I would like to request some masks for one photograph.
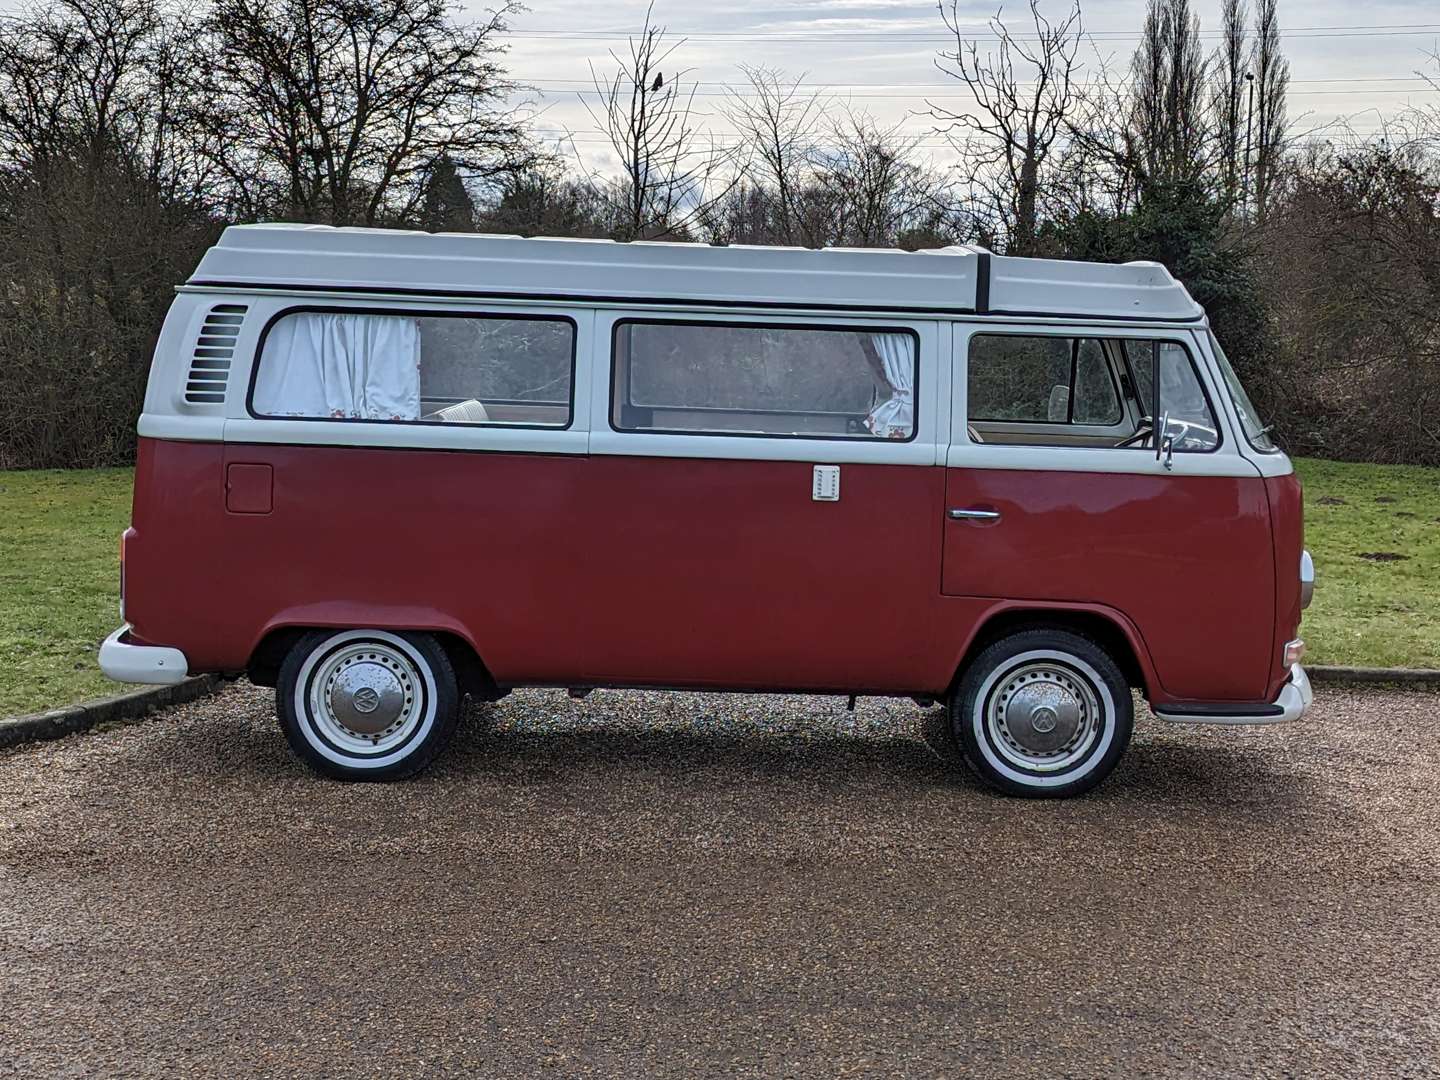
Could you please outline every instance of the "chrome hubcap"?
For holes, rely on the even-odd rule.
[[[987,722],[995,749],[1012,763],[1028,770],[1055,771],[1068,767],[1088,752],[1099,733],[1101,711],[1097,695],[1087,681],[1063,665],[1043,661],[1027,664],[1008,674],[992,691],[986,709]]]
[[[337,721],[350,731],[364,735],[376,735],[384,732],[399,718],[405,703],[405,689],[400,674],[380,660],[357,660],[335,672],[327,691],[330,708]]]
[[[422,716],[421,678],[414,664],[405,653],[384,642],[359,641],[338,650],[322,663],[311,684],[311,714],[326,737],[341,748],[356,753],[383,752],[408,738]]]

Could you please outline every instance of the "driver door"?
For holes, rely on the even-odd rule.
[[[1060,604],[1118,612],[1138,627],[1168,696],[1201,700],[1259,700],[1267,691],[1274,609],[1274,574],[1268,505],[1263,481],[1216,419],[1215,394],[1188,330],[956,326],[953,378],[953,429],[947,457],[942,590],[948,595]],[[1172,419],[1158,455],[1150,417],[1157,410]],[[1062,419],[1057,386],[1071,394]]]

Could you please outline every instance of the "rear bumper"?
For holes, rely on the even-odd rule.
[[[1190,724],[1261,725],[1285,723],[1298,719],[1309,707],[1313,700],[1313,692],[1308,676],[1300,664],[1291,665],[1289,678],[1274,702],[1268,705],[1248,706],[1242,704],[1163,706],[1152,709],[1156,716],[1168,722]]]
[[[120,682],[163,685],[179,683],[188,676],[188,663],[184,653],[175,648],[138,644],[128,639],[131,627],[127,623],[107,637],[100,647],[99,664],[105,676]]]

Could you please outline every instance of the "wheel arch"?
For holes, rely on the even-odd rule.
[[[1078,633],[1093,640],[1111,656],[1130,685],[1141,690],[1149,698],[1158,685],[1152,661],[1139,631],[1123,613],[1100,605],[1012,604],[999,605],[977,626],[955,668],[949,690],[955,690],[972,660],[993,642],[1022,630],[1050,628]]]
[[[481,700],[495,700],[503,695],[471,638],[457,625],[438,625],[432,620],[418,620],[407,623],[361,617],[355,621],[278,621],[267,626],[250,651],[246,667],[247,678],[257,685],[274,687],[285,659],[298,641],[311,632],[328,630],[373,629],[397,633],[425,633],[435,638],[445,652],[455,672],[460,691]]]

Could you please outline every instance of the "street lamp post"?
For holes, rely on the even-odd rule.
[[[1252,140],[1252,121],[1254,97],[1254,73],[1247,71],[1245,75],[1247,86],[1247,109],[1245,151],[1244,156],[1241,206],[1248,219],[1249,180]]]

